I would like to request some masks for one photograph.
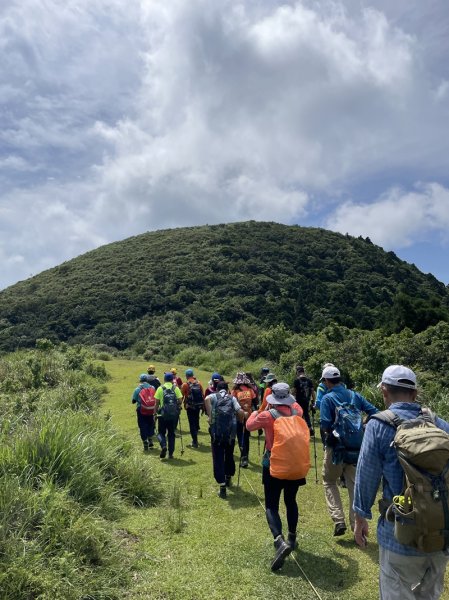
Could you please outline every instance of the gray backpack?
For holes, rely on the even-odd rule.
[[[391,409],[376,414],[371,417],[396,428],[393,444],[404,473],[404,487],[401,495],[393,497],[393,503],[386,509],[385,518],[394,523],[394,534],[399,543],[411,546],[422,552],[430,553],[449,549],[449,435],[444,431],[435,425],[435,417],[429,409],[422,408],[417,418],[408,420],[400,419]]]

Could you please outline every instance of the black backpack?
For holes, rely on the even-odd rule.
[[[308,378],[304,377],[298,377],[295,383],[296,397],[297,401],[305,403],[309,402],[311,397],[312,391],[312,386],[311,382]]]
[[[236,414],[233,401],[233,397],[229,394],[223,396],[219,393],[218,393],[211,397],[211,409],[210,432],[213,443],[225,443],[229,444],[235,440],[237,423]]]
[[[202,408],[204,404],[203,394],[201,388],[200,384],[197,380],[193,382],[188,382],[189,388],[189,393],[187,399],[187,403],[189,406],[189,408]]]
[[[170,388],[163,386],[163,397],[161,411],[161,415],[164,420],[171,421],[177,421],[179,414],[179,407],[178,402],[175,391],[175,384]]]

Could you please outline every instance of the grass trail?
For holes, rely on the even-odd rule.
[[[153,509],[132,509],[121,525],[136,539],[136,561],[132,585],[126,599],[175,600],[275,599],[288,598],[303,600],[318,598],[296,564],[292,556],[288,557],[282,570],[275,574],[270,572],[270,561],[274,553],[272,541],[263,510],[250,485],[263,501],[260,461],[256,435],[251,435],[250,468],[242,471],[240,488],[232,487],[226,501],[217,497],[217,486],[212,475],[212,466],[206,417],[201,417],[200,449],[193,449],[185,447],[191,440],[186,431],[187,421],[184,411],[181,415],[185,452],[181,457],[180,439],[176,440],[175,460],[159,460],[159,447],[144,456],[138,434],[134,405],[129,402],[139,374],[146,371],[146,363],[120,360],[103,363],[112,377],[102,410],[110,413],[115,424],[135,441],[135,450],[160,478],[166,497],[163,504]],[[315,484],[315,471],[311,470],[307,485],[298,491],[300,518],[298,529],[299,549],[293,554],[323,600],[374,600],[378,598],[377,544],[372,534],[368,550],[363,552],[356,548],[350,533],[338,539],[332,537],[333,526],[326,512],[322,484]],[[196,374],[203,384],[207,384],[210,374],[198,370]],[[156,364],[158,375],[173,365]],[[319,480],[322,451],[318,447]],[[342,490],[347,507],[347,492]],[[183,376],[183,367],[178,365],[179,373]]]

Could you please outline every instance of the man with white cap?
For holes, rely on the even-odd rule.
[[[279,382],[273,385],[271,393],[267,398],[267,408],[261,412],[254,411],[247,420],[246,427],[250,432],[261,428],[265,430],[266,451],[263,462],[262,481],[264,486],[266,515],[267,521],[273,536],[276,553],[270,568],[275,571],[282,567],[286,556],[296,547],[296,530],[298,519],[298,508],[296,500],[296,496],[299,486],[306,484],[305,478],[295,479],[281,479],[274,477],[270,474],[270,455],[274,441],[274,425],[275,419],[269,410],[274,408],[281,416],[290,416],[295,413],[301,417],[303,413],[302,409],[291,394],[288,383]],[[279,513],[279,504],[282,491],[283,491],[289,532],[287,542],[283,537],[281,519]],[[308,437],[308,428],[304,422],[304,427]]]
[[[357,411],[372,415],[377,412],[377,408],[371,404],[362,395],[347,389],[341,381],[340,370],[332,364],[323,369],[322,378],[328,391],[322,398],[320,413],[320,425],[321,435],[325,445],[322,475],[326,501],[329,513],[334,524],[334,536],[344,535],[347,529],[344,511],[339,489],[337,482],[341,476],[344,476],[349,495],[350,504],[349,519],[352,531],[354,528],[355,520],[352,508],[356,467],[358,455],[357,451],[351,453],[351,458],[344,452],[341,459],[337,460],[337,449],[341,444],[341,440],[334,435],[334,425],[336,418],[337,407],[350,406]]]
[[[449,557],[443,551],[424,554],[411,546],[400,544],[394,536],[394,524],[386,520],[385,515],[381,515],[378,522],[377,531],[380,571],[379,580],[381,600],[436,600],[441,597],[444,584],[444,574]],[[383,484],[381,505],[390,505],[394,497],[403,493],[404,473],[392,443],[397,430],[382,420],[376,418],[368,421],[360,453],[355,482],[354,505],[356,520],[354,536],[357,544],[362,548],[366,546],[368,533],[368,519],[373,518],[371,512],[381,480]],[[417,381],[415,373],[410,369],[402,365],[391,365],[384,370],[379,386],[382,393],[385,406],[402,420],[415,419],[421,414],[421,407],[417,400]],[[449,423],[436,416],[435,425],[449,434]]]

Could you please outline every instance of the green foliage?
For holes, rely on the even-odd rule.
[[[143,466],[125,437],[114,429],[110,420],[99,415],[98,410],[107,376],[104,366],[92,362],[89,350],[73,347],[58,349],[45,343],[34,351],[18,352],[0,358],[0,589],[4,600],[24,600],[30,598],[77,600],[81,598],[121,598],[129,575],[130,563],[121,548],[121,533],[113,523],[129,505],[148,506],[158,501],[160,494],[158,483],[147,465]]]
[[[58,341],[87,344],[122,351],[134,347],[134,352],[150,360],[173,357],[185,347],[228,348],[236,328],[249,332],[231,345],[235,351],[251,359],[278,354],[276,333],[284,329],[297,333],[316,333],[334,321],[341,326],[368,330],[381,329],[388,333],[400,332],[406,326],[416,333],[442,321],[448,321],[449,293],[443,284],[364,239],[346,236],[320,229],[265,223],[248,222],[151,232],[102,247],[0,292],[0,349],[9,350],[37,344],[40,348]],[[84,356],[67,352],[73,368]],[[270,344],[267,336],[257,337],[272,328],[274,338]]]

